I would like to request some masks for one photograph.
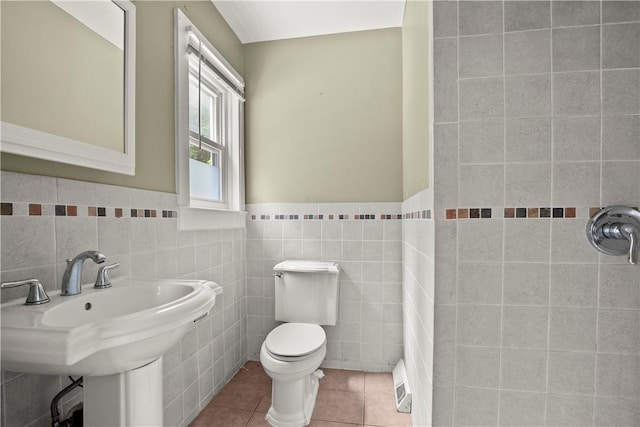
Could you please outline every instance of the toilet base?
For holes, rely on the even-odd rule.
[[[312,414],[315,406],[319,385],[319,381],[316,375],[312,374],[298,380],[285,382],[274,380],[272,382],[272,404],[265,418],[269,424],[275,427],[303,427],[310,423]]]

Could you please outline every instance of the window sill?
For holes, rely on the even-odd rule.
[[[241,211],[231,211],[185,207],[180,207],[178,217],[178,226],[179,230],[213,230],[239,228],[246,227],[246,218],[247,212]]]

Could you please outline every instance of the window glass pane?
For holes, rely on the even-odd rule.
[[[200,125],[200,131],[202,135],[212,141],[220,143],[219,132],[220,110],[219,102],[221,98],[214,92],[207,87],[201,84],[200,99],[200,122],[198,122],[198,83],[197,76],[191,75],[189,87],[189,129],[198,134],[198,125]]]
[[[218,141],[216,129],[217,127],[217,96],[203,89],[201,92],[201,108],[200,112],[201,120],[201,134],[213,141]]]
[[[222,201],[222,196],[221,192],[222,182],[221,151],[203,144],[200,149],[197,144],[190,144],[190,189],[192,198],[196,198],[214,201]]]
[[[199,132],[198,127],[198,87],[197,78],[190,78],[189,87],[189,129],[197,134]]]

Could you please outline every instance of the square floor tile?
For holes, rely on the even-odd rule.
[[[364,392],[364,380],[365,376],[364,372],[332,369],[326,368],[328,369],[323,369],[325,376],[320,381],[320,389],[335,390],[357,392]]]
[[[383,395],[394,395],[394,391],[392,375],[389,373],[375,373],[367,372],[365,375],[365,394],[372,393],[377,393]]]
[[[267,383],[254,383],[242,381],[236,381],[232,380],[225,386],[219,394],[215,396],[210,403],[214,406],[241,409],[253,411],[257,408],[260,403],[270,390],[270,385]]]
[[[314,411],[312,415],[312,419],[326,421],[331,421],[349,423],[362,424],[364,417],[364,397],[362,393],[331,390],[319,390]]]
[[[271,425],[266,421],[265,417],[265,413],[255,412],[254,412],[246,427],[271,427]]]
[[[344,423],[319,420],[312,420],[308,426],[309,427],[361,427],[361,424]]]
[[[252,416],[253,412],[238,409],[208,406],[190,425],[190,427],[243,427],[248,423]]]
[[[264,396],[259,404],[255,410],[257,412],[267,413],[270,408],[271,404],[271,389],[270,389],[267,395]]]
[[[369,393],[365,395],[365,412],[364,421],[367,425],[378,426],[408,427],[412,425],[412,420],[410,414],[397,412],[395,404],[395,399],[393,395],[383,395],[375,393]]]
[[[270,383],[272,381],[265,372],[263,367],[260,362],[250,361],[243,366],[233,378],[232,381],[260,382],[266,383]]]

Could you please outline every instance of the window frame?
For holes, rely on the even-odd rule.
[[[175,8],[175,71],[176,133],[175,137],[176,153],[176,187],[179,209],[179,225],[181,229],[219,228],[220,224],[211,224],[212,219],[227,218],[222,223],[223,228],[231,217],[234,226],[244,225],[244,130],[244,82],[242,78],[179,8]],[[218,145],[223,145],[221,164],[223,169],[222,176],[221,193],[223,201],[218,202],[191,197],[190,186],[189,146],[193,140],[189,119],[189,85],[192,72],[189,58],[193,53],[195,40],[197,40],[203,56],[212,65],[206,65],[214,71],[206,70],[209,87],[220,97],[220,115],[219,143],[212,141],[211,147],[219,149]],[[241,220],[233,216],[233,214],[243,213]],[[211,215],[218,213],[216,218]]]

